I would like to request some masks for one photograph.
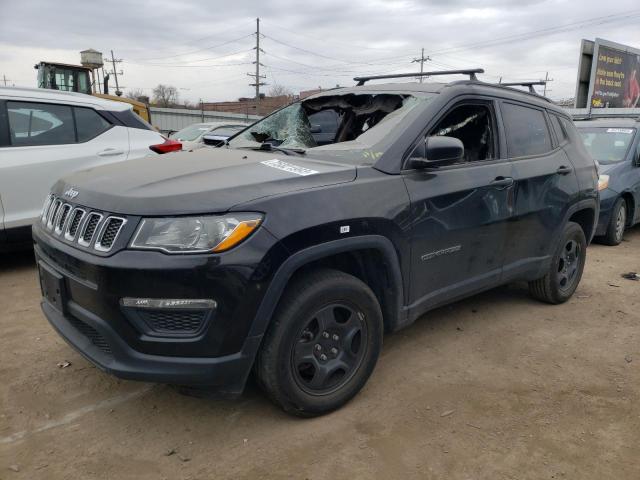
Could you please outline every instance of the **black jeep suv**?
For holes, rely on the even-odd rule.
[[[214,388],[228,394],[240,394],[251,370],[270,397],[287,411],[310,417],[342,406],[361,389],[372,372],[381,349],[383,334],[407,327],[428,310],[513,280],[528,280],[533,297],[556,305],[570,298],[579,283],[598,212],[597,171],[569,117],[545,98],[511,88],[479,82],[471,70],[470,79],[448,83],[369,84],[326,91],[281,109],[234,136],[221,148],[174,154],[85,170],[59,181],[45,204],[41,219],[32,229],[43,294],[42,309],[55,330],[90,361],[121,378]]]

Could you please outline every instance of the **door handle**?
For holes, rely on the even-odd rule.
[[[107,148],[102,151],[98,152],[97,155],[102,157],[109,156],[115,156],[124,154],[124,151],[122,150],[111,148]]]
[[[490,184],[490,186],[496,188],[503,189],[512,186],[514,183],[514,179],[511,177],[504,177],[500,176],[493,180]]]
[[[565,175],[569,174],[574,170],[570,167],[565,166],[561,166],[557,169],[556,173],[561,175]]]

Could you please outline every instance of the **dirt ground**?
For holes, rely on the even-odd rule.
[[[379,364],[364,390],[347,407],[322,418],[303,420],[289,417],[273,406],[254,386],[237,401],[187,397],[166,386],[120,381],[94,368],[57,336],[41,314],[36,274],[30,253],[0,257],[0,479],[227,479],[326,479],[432,479],[640,479],[640,283],[620,278],[623,272],[640,271],[640,228],[635,228],[620,247],[591,246],[583,280],[574,298],[563,306],[547,306],[530,299],[523,284],[500,288],[430,313],[407,330],[387,337]],[[59,362],[71,362],[69,367],[59,368]]]

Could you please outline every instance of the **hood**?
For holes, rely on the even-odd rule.
[[[615,172],[618,168],[619,167],[625,164],[625,161],[619,161],[621,162],[617,162],[608,164],[604,164],[600,163],[599,166],[599,173],[602,174],[610,174],[615,173]]]
[[[64,193],[72,188],[78,192],[72,202],[88,207],[120,214],[137,215],[170,215],[224,212],[236,205],[264,197],[300,190],[353,181],[357,175],[355,166],[333,163],[305,157],[280,153],[246,150],[212,149],[208,148],[189,152],[180,152],[117,163],[93,168],[77,172],[58,181],[52,191],[63,198]]]

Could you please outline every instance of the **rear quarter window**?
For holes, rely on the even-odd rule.
[[[569,139],[567,133],[561,124],[561,120],[559,116],[550,112],[549,116],[551,123],[552,127],[554,131],[559,144],[562,144]]]
[[[140,117],[131,110],[127,110],[123,111],[114,111],[108,112],[125,126],[130,128],[134,128],[146,130],[155,130],[153,127]]]
[[[78,142],[82,143],[90,140],[98,136],[103,133],[111,127],[111,123],[98,114],[95,110],[88,108],[83,108],[75,107],[74,111],[76,123]]]
[[[544,154],[549,152],[553,149],[550,134],[544,112],[538,109],[510,103],[503,103],[501,109],[506,132],[509,157],[513,158],[531,156]]]

